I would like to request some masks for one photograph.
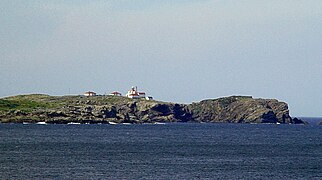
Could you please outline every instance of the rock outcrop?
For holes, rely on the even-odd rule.
[[[187,106],[193,116],[191,118],[197,121],[216,122],[246,123],[301,123],[296,119],[292,119],[289,114],[288,105],[284,102],[280,102],[274,99],[254,99],[248,96],[233,96],[211,100],[205,100],[198,103],[193,103]]]
[[[288,104],[272,99],[256,99],[246,96],[235,96],[209,100],[205,100],[197,103],[187,104],[182,104],[143,100],[134,100],[123,97],[107,96],[86,97],[82,96],[68,96],[56,97],[45,95],[24,95],[0,99],[0,122],[34,122],[45,121],[48,123],[68,123],[72,122],[83,123],[143,123],[166,122],[218,122],[241,123],[293,123],[291,124],[304,123],[300,120],[289,116]]]

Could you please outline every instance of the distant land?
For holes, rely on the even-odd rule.
[[[272,99],[255,99],[250,96],[234,96],[215,99],[204,100],[197,103],[183,104],[142,99],[133,99],[121,96],[104,95],[100,96],[92,96],[88,97],[80,95],[74,96],[51,96],[43,94],[33,94],[29,95],[21,95],[8,97],[0,99],[0,123],[43,123],[62,124],[75,123],[102,123],[107,124],[130,123],[134,124],[149,123],[186,122],[233,123],[265,123],[288,124],[304,124],[302,120],[290,117],[287,103]]]

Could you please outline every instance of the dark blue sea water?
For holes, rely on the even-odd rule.
[[[322,179],[322,126],[312,125],[230,124],[190,124],[143,125],[72,125],[0,124],[0,179]]]

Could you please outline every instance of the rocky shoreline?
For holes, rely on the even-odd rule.
[[[87,123],[99,123],[108,124],[129,123],[133,124],[152,123],[185,122],[205,122],[214,123],[218,122],[225,123],[265,123],[288,124],[304,124],[302,120],[290,117],[287,103],[272,99],[255,99],[249,96],[234,96],[215,99],[204,100],[197,103],[187,104],[183,104],[155,101],[140,99],[135,100],[124,97],[108,96],[96,96],[92,97],[76,96],[52,96],[40,94],[35,94],[31,95],[22,95],[9,97],[0,99],[0,123],[34,123],[41,122],[57,124],[78,123],[84,124]]]

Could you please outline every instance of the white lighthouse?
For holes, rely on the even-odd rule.
[[[126,95],[126,97],[134,99],[145,98],[146,94],[145,92],[138,92],[137,88],[136,86],[132,86],[131,91],[130,89]]]

